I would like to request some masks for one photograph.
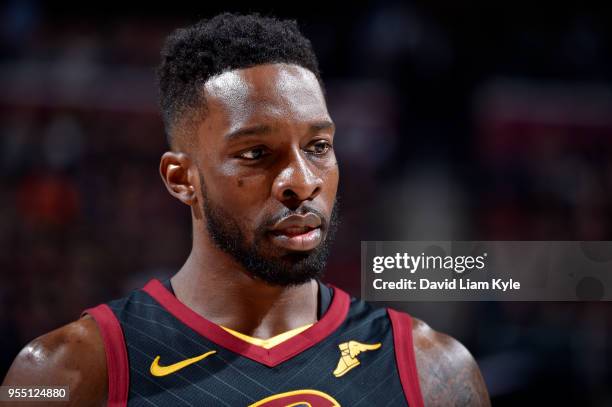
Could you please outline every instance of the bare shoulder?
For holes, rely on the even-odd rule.
[[[419,373],[419,378],[424,401],[426,406],[490,406],[490,401],[486,386],[476,362],[471,354],[460,342],[449,336],[434,330],[423,321],[413,318],[413,336],[417,366]]]
[[[4,380],[3,385],[18,386],[31,386],[56,385],[69,386],[70,402],[64,405],[100,405],[105,403],[107,394],[107,373],[105,352],[103,342],[96,323],[89,315],[57,329],[35,339],[25,346],[15,359]],[[19,406],[24,406],[24,402],[19,402]]]

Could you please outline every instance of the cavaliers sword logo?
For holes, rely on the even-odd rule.
[[[341,353],[340,359],[336,368],[333,372],[334,377],[340,377],[342,376],[352,369],[358,366],[361,362],[357,359],[357,355],[365,351],[377,350],[381,347],[381,343],[370,344],[366,344],[351,340],[351,341],[342,343],[338,346]]]
[[[320,391],[311,389],[302,389],[273,395],[248,406],[249,407],[296,407],[300,406],[317,407],[341,407],[339,403],[330,395]]]

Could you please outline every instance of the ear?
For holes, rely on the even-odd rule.
[[[192,161],[188,155],[184,153],[168,151],[162,155],[159,168],[161,177],[167,189],[171,195],[187,205],[192,206],[197,202],[196,190],[195,186],[199,176],[192,165]]]

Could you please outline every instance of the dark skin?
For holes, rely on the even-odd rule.
[[[247,240],[252,241],[257,226],[284,207],[294,210],[307,202],[329,220],[337,190],[339,174],[333,147],[334,127],[318,82],[311,72],[295,65],[269,64],[228,72],[212,78],[205,85],[206,108],[205,117],[195,128],[184,125],[183,133],[196,132],[195,141],[190,141],[178,132],[173,150],[162,155],[159,171],[170,194],[191,207],[193,226],[193,248],[185,264],[171,280],[177,297],[194,311],[214,322],[251,336],[266,338],[317,321],[317,284],[313,281],[294,287],[273,286],[255,278],[232,257],[214,245],[207,231],[201,204],[204,192],[209,200],[221,204],[230,213],[238,214],[239,226]],[[2,384],[14,386],[37,385],[69,385],[71,401],[64,405],[105,405],[108,388],[104,347],[95,322],[90,316],[81,319],[35,339],[20,352]],[[423,321],[415,320],[413,331],[419,377],[426,406],[490,406],[489,397],[480,372],[472,356],[459,342],[430,328]],[[260,253],[281,258],[292,250],[280,246],[271,238],[263,241]],[[201,189],[203,175],[207,191]],[[27,406],[23,401],[14,405]],[[201,295],[205,291],[216,295]]]

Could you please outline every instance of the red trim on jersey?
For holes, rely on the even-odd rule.
[[[412,331],[413,325],[411,316],[405,313],[399,312],[392,309],[387,309],[390,320],[392,325],[396,360],[400,378],[406,399],[410,407],[423,407],[424,403],[420,387],[415,355]]]
[[[127,353],[122,329],[120,324],[110,307],[104,303],[93,308],[86,309],[82,314],[90,314],[96,322],[103,340],[105,350],[108,376],[108,399],[107,406],[112,407],[120,407],[127,406],[129,383],[129,369]]]
[[[299,334],[269,349],[264,348],[247,342],[229,333],[216,324],[199,315],[177,299],[159,280],[153,279],[147,283],[143,289],[159,303],[170,313],[186,325],[207,339],[231,351],[270,367],[274,367],[322,341],[340,326],[344,321],[348,311],[350,299],[348,294],[335,287],[332,301],[327,311],[318,322]]]

